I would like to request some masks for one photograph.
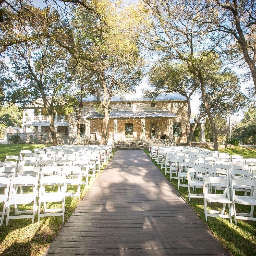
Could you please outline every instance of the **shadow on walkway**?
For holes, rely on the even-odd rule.
[[[227,252],[211,233],[208,228],[166,179],[163,175],[142,150],[119,150],[114,156],[106,168],[100,175],[68,221],[61,230],[49,248],[48,255],[121,255],[133,256],[160,255],[229,255]]]

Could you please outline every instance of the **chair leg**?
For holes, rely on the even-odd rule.
[[[206,222],[207,220],[207,201],[205,199],[204,206],[204,211]]]

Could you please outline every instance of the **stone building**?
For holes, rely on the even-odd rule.
[[[124,97],[116,96],[111,99],[110,108],[109,133],[109,143],[119,142],[144,141],[155,139],[169,139],[173,140],[177,143],[187,143],[187,137],[186,130],[188,123],[188,108],[186,98],[176,93],[159,94],[154,100],[142,96],[128,95]],[[100,141],[102,125],[104,116],[97,111],[98,101],[93,97],[89,97],[83,100],[82,117],[78,126],[75,114],[68,117],[64,117],[56,116],[55,127],[61,144],[68,141],[75,143],[83,143],[83,141]],[[23,120],[23,132],[33,131],[34,133],[43,134],[48,133],[50,124],[47,116],[43,116],[39,108],[30,108],[24,111]],[[83,140],[75,140],[78,136]],[[60,139],[66,137],[66,141]]]
[[[187,140],[186,129],[188,122],[188,108],[186,98],[176,93],[170,93],[166,94],[159,94],[154,100],[143,97],[136,97],[136,95],[129,95],[124,98],[119,96],[113,97],[110,106],[109,135],[109,142],[130,141],[144,141],[152,139],[173,139],[177,143],[186,143]],[[84,99],[82,113],[82,121],[78,132],[80,132],[81,136],[89,137],[93,140],[101,140],[101,133],[102,121],[104,116],[96,111],[97,107],[97,102],[94,97]]]

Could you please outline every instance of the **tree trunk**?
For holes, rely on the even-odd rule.
[[[207,100],[207,96],[205,91],[205,87],[203,81],[203,79],[199,77],[199,79],[201,84],[201,88],[202,98],[205,108],[207,115],[209,119],[212,132],[212,137],[214,144],[214,150],[217,151],[218,151],[217,130],[215,126],[214,118],[213,117],[210,111],[210,107]]]
[[[101,145],[106,145],[108,141],[109,127],[109,108],[110,98],[107,86],[104,80],[102,80],[103,82],[104,93],[102,103],[102,105],[104,113],[104,117],[102,127],[102,132]]]
[[[50,121],[50,131],[52,139],[52,143],[55,147],[58,143],[57,142],[57,136],[54,124],[55,117],[55,113],[53,112],[49,115]]]
[[[190,99],[187,97],[186,96],[188,103],[188,111],[187,120],[188,118],[186,129],[187,140],[187,144],[190,146],[192,145],[192,141],[193,137],[191,131],[190,116],[191,118],[191,108]]]
[[[108,140],[108,136],[109,124],[109,116],[108,109],[104,109],[105,116],[103,120],[102,132],[101,145],[106,145]]]

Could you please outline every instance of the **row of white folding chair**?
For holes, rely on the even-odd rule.
[[[64,222],[65,204],[65,195],[66,191],[65,180],[64,176],[58,175],[49,175],[45,176],[40,177],[40,184],[38,200],[39,209],[38,210],[38,222],[40,222],[40,218],[45,217],[57,216],[61,216],[62,218],[62,222]],[[57,187],[57,188],[54,192],[52,189],[53,187]],[[53,207],[49,206],[52,204],[56,205]]]
[[[8,177],[15,176],[17,172],[18,164],[17,162],[13,161],[3,161],[5,162],[1,162],[0,172],[0,176],[4,177]]]
[[[1,207],[0,214],[0,225],[2,225],[4,220],[6,207],[6,203],[8,198],[9,193],[10,181],[11,180],[10,177],[0,177],[0,203]]]
[[[1,225],[3,222],[4,216],[6,211],[6,224],[7,226],[10,219],[18,219],[31,218],[33,224],[37,210],[37,196],[39,204],[38,213],[38,220],[39,222],[41,217],[50,216],[62,216],[64,222],[65,202],[65,196],[76,196],[80,198],[80,188],[82,184],[82,176],[80,171],[74,169],[80,169],[70,165],[69,169],[63,170],[62,175],[55,174],[51,175],[41,175],[39,180],[39,175],[35,176],[30,176],[30,175],[14,177],[10,179],[4,178],[0,178],[0,185],[1,189],[5,189],[4,194],[0,198],[1,202],[4,204],[1,216]],[[68,186],[77,186],[77,191],[74,193],[68,192]],[[48,208],[48,203],[57,203],[61,204],[61,207]],[[46,188],[47,186],[51,188],[54,186],[58,186],[58,190],[53,192],[52,189]],[[14,206],[14,210],[10,209]],[[8,188],[9,190],[9,196],[8,193]]]
[[[231,215],[232,217],[231,205],[232,207],[232,200],[230,196],[230,191],[228,178],[226,177],[206,177],[203,181],[203,188],[204,208],[204,212],[206,220],[207,222],[208,217],[215,217],[228,218],[232,223]],[[212,209],[213,207],[213,203],[217,203],[222,205],[222,209]],[[211,204],[211,208],[207,206],[210,202]],[[221,194],[220,192],[216,193],[216,190],[221,191]],[[228,210],[226,212],[226,206],[228,206]]]
[[[20,170],[17,172],[22,172],[27,169],[28,169],[27,172],[29,172],[30,167],[33,168],[33,167],[37,167],[41,170],[42,169],[48,169],[43,167],[50,167],[48,168],[49,170],[51,166],[57,170],[57,167],[65,166],[69,165],[80,166],[82,169],[84,174],[86,171],[90,177],[89,172],[92,172],[92,176],[95,176],[96,172],[99,171],[99,167],[97,170],[96,165],[94,162],[90,162],[88,159],[84,158],[82,159],[76,159],[78,160],[72,162],[69,160],[60,160],[56,162],[55,162],[52,160],[44,160],[31,162],[27,161],[23,164],[19,166],[18,170]],[[87,179],[89,178],[87,177],[86,177]]]
[[[241,178],[239,179],[233,179],[231,183],[231,188],[232,206],[235,222],[237,225],[237,219],[248,220],[256,221],[256,217],[254,217],[254,208],[256,205],[256,180],[254,179]],[[248,206],[250,206],[250,210],[247,211],[249,212],[238,212],[237,207],[236,209],[236,204]],[[240,193],[241,189],[243,189],[243,194]]]
[[[48,166],[43,166],[39,167],[31,166],[24,166],[20,167],[19,171],[19,175],[35,176],[39,175],[39,178],[43,176],[49,176],[58,175],[65,176],[67,179],[67,176],[74,178],[74,176],[80,176],[76,178],[80,179],[79,180],[79,189],[82,184],[88,185],[88,178],[93,175],[90,175],[90,169],[86,168],[84,168],[80,165],[73,165],[69,164],[71,165],[55,166],[54,165]],[[80,194],[79,192],[79,196],[80,198]]]
[[[226,177],[228,180],[230,185],[232,179],[241,178],[246,178],[250,179],[251,177],[247,169],[233,169],[232,166],[228,165],[213,165],[213,166],[205,164],[201,164],[195,165],[186,163],[182,163],[181,166],[183,167],[179,169],[178,178],[179,176],[178,183],[178,188],[181,186],[186,187],[187,185],[188,189],[188,192],[189,200],[192,198],[203,198],[203,194],[197,192],[192,194],[192,190],[202,189],[203,188],[203,184],[202,182],[205,177]],[[187,179],[187,183],[185,183],[181,184],[181,180]],[[189,172],[187,171],[190,170]]]
[[[230,185],[227,178],[223,177],[207,177],[204,181],[204,208],[206,220],[208,216],[215,217],[229,218],[232,223],[232,216],[234,216],[235,224],[237,224],[237,219],[245,220],[249,220],[256,221],[256,219],[254,216],[254,208],[256,205],[256,180],[246,178],[232,179]],[[207,207],[207,203],[222,203],[223,207],[222,211],[210,210]],[[246,211],[246,208],[244,208],[246,212],[238,212],[236,204],[251,207]],[[223,193],[214,193],[213,187],[217,185],[218,186],[222,186],[223,190]],[[225,207],[227,203],[229,210],[225,213]],[[243,194],[241,194],[241,189],[243,189]]]
[[[31,218],[34,224],[35,215],[37,211],[37,207],[38,185],[38,176],[18,176],[16,177],[12,177],[10,183],[10,188],[8,198],[5,203],[4,207],[6,212],[6,224],[7,226],[10,219],[18,219]],[[10,209],[14,206],[14,210]]]

